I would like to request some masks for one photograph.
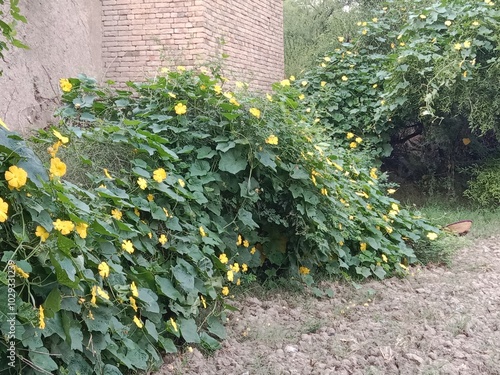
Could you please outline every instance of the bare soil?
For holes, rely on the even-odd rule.
[[[449,267],[428,266],[411,268],[408,276],[403,279],[394,278],[364,283],[360,289],[341,283],[322,283],[321,288],[331,288],[334,292],[333,298],[316,298],[313,294],[277,293],[265,298],[252,296],[236,298],[233,304],[240,310],[228,314],[227,328],[228,336],[221,349],[210,356],[204,356],[197,348],[166,357],[166,363],[157,374],[210,375],[319,374],[353,375],[412,374],[463,374],[500,375],[500,235],[476,241],[473,246],[460,250]]]

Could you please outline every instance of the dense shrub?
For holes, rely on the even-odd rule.
[[[492,159],[486,164],[478,168],[477,166],[469,169],[472,171],[472,177],[468,184],[468,187],[464,194],[482,207],[497,207],[500,202],[500,159]]]
[[[59,110],[65,126],[41,132],[36,141],[47,145],[50,165],[48,178],[40,163],[17,136],[2,131],[0,182],[0,226],[3,246],[0,299],[7,295],[9,268],[16,272],[16,319],[15,342],[18,358],[15,371],[30,375],[37,368],[62,374],[118,374],[130,369],[149,369],[161,363],[160,349],[171,353],[184,341],[215,349],[224,335],[223,322],[225,301],[234,285],[244,283],[248,273],[277,272],[300,276],[309,283],[316,268],[332,274],[358,278],[404,273],[407,265],[416,260],[410,245],[424,233],[433,235],[438,230],[399,206],[387,193],[376,168],[365,168],[366,156],[353,148],[332,146],[317,129],[311,116],[300,103],[300,93],[287,79],[276,85],[266,99],[224,90],[224,78],[216,74],[186,72],[180,67],[146,83],[129,83],[126,89],[99,88],[93,79],[83,76],[61,81],[64,106]],[[125,163],[94,168],[104,162],[83,154],[82,162],[90,166],[86,188],[64,181],[67,167],[64,161],[74,156],[67,144],[88,140],[133,156]],[[8,336],[9,326],[4,320],[0,328]],[[1,303],[1,313],[7,316],[7,303]],[[3,358],[8,348],[2,344],[0,352]]]

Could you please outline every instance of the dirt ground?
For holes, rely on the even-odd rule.
[[[357,290],[348,284],[331,283],[320,286],[334,290],[334,297],[320,299],[302,294],[275,294],[267,298],[245,297],[233,303],[239,310],[228,315],[228,338],[213,356],[206,357],[197,349],[166,358],[166,363],[157,375],[177,374],[190,375],[211,375],[318,374],[355,375],[410,374],[462,374],[473,375],[500,374],[500,235],[475,241],[474,245],[459,251],[450,267],[413,267],[406,279],[388,279],[382,282],[370,281]]]

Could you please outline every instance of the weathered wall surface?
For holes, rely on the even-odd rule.
[[[224,60],[224,74],[232,79],[247,82],[253,90],[269,90],[270,84],[282,78],[284,74],[283,25],[282,0],[142,0],[103,0],[103,55],[106,78],[121,82],[144,79],[157,73],[161,67],[172,67],[176,65],[184,65],[188,67],[198,66],[220,57],[223,53],[230,56]]]
[[[102,33],[101,28],[101,0],[31,0],[19,2],[22,13],[28,20],[28,24],[18,24],[18,38],[30,47],[29,51],[11,47],[5,54],[5,61],[0,61],[0,69],[3,69],[3,74],[0,78],[0,116],[10,129],[25,133],[30,129],[44,126],[54,121],[53,114],[61,94],[58,81],[62,77],[76,76],[80,72],[100,78],[102,69],[101,46]]]
[[[249,83],[252,91],[264,91],[284,76],[283,25],[282,0],[44,0],[21,1],[22,14],[28,18],[28,25],[18,25],[18,37],[29,46],[30,50],[12,49],[5,52],[6,62],[0,62],[0,69],[4,69],[4,75],[0,79],[0,118],[13,130],[25,133],[30,129],[44,126],[54,121],[53,113],[61,93],[58,82],[59,78],[74,76],[81,72],[101,80],[111,79],[121,83],[131,80],[141,80],[153,76],[163,67],[173,67],[180,64],[189,67],[200,66],[220,57],[223,53],[229,56],[223,63],[223,74],[231,79]]]

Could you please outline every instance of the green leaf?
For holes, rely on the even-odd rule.
[[[59,311],[61,307],[61,294],[58,288],[55,288],[51,290],[51,291],[48,295],[43,305],[45,316],[48,318],[53,318],[55,313]]]
[[[178,264],[174,267],[172,267],[172,272],[175,278],[181,287],[183,289],[188,293],[192,292],[194,288],[194,277],[192,274],[188,273],[186,269],[182,266]]]
[[[205,176],[210,170],[210,165],[207,161],[201,160],[196,160],[191,166],[189,170],[192,177],[193,176]]]
[[[29,352],[28,355],[31,360],[35,366],[42,369],[47,372],[57,371],[58,366],[52,358],[47,348],[41,347]]]
[[[207,321],[208,323],[208,331],[223,340],[227,337],[226,330],[224,326],[222,324],[220,318],[219,318],[215,316],[210,316]]]
[[[373,267],[372,265],[373,274],[376,276],[380,279],[384,279],[386,274],[386,272],[381,266],[377,266]]]
[[[236,146],[236,143],[232,141],[228,142],[222,142],[217,144],[216,149],[224,153],[232,149]]]
[[[138,298],[145,304],[144,309],[149,312],[154,313],[159,313],[160,311],[158,303],[157,304],[158,297],[152,290],[145,288],[139,288],[139,296]]]
[[[76,276],[77,271],[73,264],[72,260],[60,251],[56,249],[50,252],[50,260],[56,271],[57,281],[61,284],[67,286],[71,288],[75,288],[79,285],[79,280]]]
[[[293,165],[293,168],[291,172],[290,177],[294,179],[301,179],[305,180],[309,179],[309,173],[301,166],[297,165]]]
[[[182,296],[179,292],[174,286],[171,281],[165,278],[163,278],[159,276],[155,276],[155,280],[160,289],[160,292],[166,296],[174,300],[178,300],[181,303],[183,299]]]
[[[217,152],[211,148],[206,146],[204,146],[197,150],[197,159],[210,159],[214,156],[217,155]]]
[[[245,152],[242,148],[234,148],[225,153],[220,154],[219,168],[221,171],[225,171],[230,173],[235,174],[246,169],[247,165],[247,160]]]
[[[145,326],[146,330],[151,337],[152,337],[155,342],[158,341],[159,336],[155,326],[150,320],[147,320],[145,324]]]
[[[242,208],[238,211],[238,218],[242,223],[242,224],[251,229],[255,229],[259,228],[259,225],[254,221],[252,217],[252,213]]]
[[[256,153],[256,157],[259,161],[259,162],[265,166],[270,168],[274,171],[276,171],[276,164],[274,160],[275,160],[276,156],[275,154],[267,150],[263,150]]]
[[[169,338],[166,338],[162,336],[160,336],[158,341],[165,351],[167,353],[175,353],[177,352],[177,348],[173,341]]]
[[[103,369],[103,374],[101,375],[123,375],[121,371],[116,367],[110,364],[106,364]]]
[[[194,319],[189,319],[179,318],[177,322],[178,325],[181,333],[181,335],[187,343],[198,343],[200,342],[200,338],[197,331],[197,327],[196,323]]]

